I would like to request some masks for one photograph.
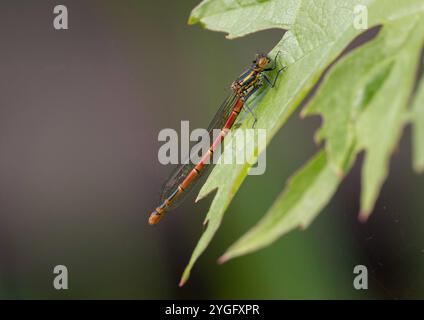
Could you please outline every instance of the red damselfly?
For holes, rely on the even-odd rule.
[[[158,223],[165,213],[177,206],[183,199],[182,195],[187,194],[189,190],[194,186],[204,172],[214,153],[234,124],[239,114],[244,107],[253,115],[255,124],[257,120],[251,109],[247,106],[246,101],[260,88],[264,85],[264,80],[270,87],[274,87],[280,72],[286,68],[284,67],[280,69],[272,82],[265,73],[276,69],[278,52],[273,62],[266,54],[258,54],[256,58],[249,66],[231,85],[231,93],[224,101],[208,128],[211,138],[213,129],[220,129],[220,133],[212,142],[208,150],[197,164],[190,162],[180,165],[171,175],[163,187],[161,198],[162,203],[150,214],[149,221],[151,225]]]

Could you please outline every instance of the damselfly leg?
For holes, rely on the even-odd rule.
[[[249,98],[263,86],[262,79],[266,81],[269,87],[274,88],[279,77],[280,73],[287,69],[287,68],[288,67],[284,66],[278,70],[277,74],[273,80],[273,81],[270,80],[264,72],[269,72],[275,70],[277,66],[277,58],[281,51],[277,51],[279,52],[275,55],[273,66],[270,68],[264,69],[260,76],[260,78],[258,82],[243,98],[244,102],[244,106],[246,110],[250,114],[251,114],[254,120],[253,125],[252,123],[252,128],[254,128],[257,122],[257,117],[254,111],[256,104],[252,107],[249,106],[251,105],[247,102]]]

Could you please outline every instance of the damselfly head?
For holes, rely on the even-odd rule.
[[[264,69],[270,62],[270,58],[265,54],[257,54],[254,63],[259,68]]]

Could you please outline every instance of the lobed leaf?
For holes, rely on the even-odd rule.
[[[257,250],[270,244],[291,230],[299,227],[303,229],[307,227],[313,219],[327,203],[335,192],[342,179],[334,170],[328,160],[325,152],[322,149],[318,154],[309,161],[308,164],[295,174],[289,181],[285,189],[259,223],[248,232],[228,249],[224,255],[219,259],[221,263],[238,256]],[[351,159],[348,168],[353,163]]]
[[[319,114],[323,115],[324,123],[319,133],[319,137],[326,140],[326,150],[335,169],[339,172],[352,146],[356,144],[356,153],[364,149],[366,153],[362,176],[363,191],[361,195],[361,219],[366,219],[371,212],[382,184],[388,174],[388,165],[390,156],[398,141],[406,121],[408,102],[411,95],[416,72],[424,38],[424,26],[421,14],[416,14],[386,23],[375,40],[365,45],[343,59],[330,71],[323,85],[308,107],[303,111],[303,115]]]
[[[319,137],[326,138],[326,147],[300,171],[296,175],[262,220],[225,253],[223,260],[256,250],[270,243],[283,234],[298,226],[307,226],[332,196],[343,176],[349,169],[358,151],[367,150],[364,172],[371,175],[363,178],[364,186],[361,202],[364,213],[369,214],[386,173],[387,160],[404,124],[405,104],[408,94],[406,84],[398,97],[393,97],[394,77],[401,76],[411,86],[409,75],[416,64],[407,62],[403,71],[399,64],[406,59],[414,60],[421,34],[411,36],[412,29],[396,26],[400,20],[408,22],[409,27],[420,30],[424,3],[420,0],[389,1],[377,0],[318,0],[312,1],[288,0],[251,1],[247,0],[206,0],[193,10],[189,23],[201,22],[208,29],[226,32],[229,38],[240,37],[256,31],[272,28],[288,29],[282,39],[270,53],[271,57],[280,52],[279,64],[288,66],[287,71],[279,80],[275,89],[268,90],[254,99],[258,118],[256,127],[267,129],[267,144],[317,82],[324,71],[361,31],[353,28],[354,8],[359,4],[368,6],[370,27],[380,24],[389,25],[379,36],[379,42],[367,46],[339,62],[328,77],[318,96],[305,113],[322,113],[325,121]],[[251,165],[264,148],[255,144],[245,165],[221,165],[215,167],[199,194],[198,200],[218,189],[205,220],[208,224],[198,243],[182,276],[180,286],[185,283],[195,262],[207,247],[220,225],[225,211],[247,174]],[[375,59],[374,63],[367,61],[368,55],[386,46],[390,48],[393,55],[382,53],[385,62]],[[391,93],[393,110],[383,109],[384,94],[380,90]],[[396,45],[399,35],[408,47],[403,53],[396,54]],[[379,136],[385,128],[390,128],[384,135],[379,142]],[[343,76],[342,68],[349,70],[353,73]],[[395,39],[390,40],[390,33],[394,31]],[[352,75],[359,83],[350,81]],[[370,132],[374,126],[378,131]],[[380,121],[378,127],[373,121]]]

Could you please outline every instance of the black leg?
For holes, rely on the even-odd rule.
[[[284,68],[279,69],[277,73],[277,74],[272,82],[270,80],[264,73],[262,76],[263,78],[268,84],[271,88],[274,88],[280,74],[280,73],[286,69],[288,68],[286,67],[282,67]]]
[[[247,101],[261,86],[259,85],[254,87],[253,88],[253,89],[243,97],[244,105],[249,114],[250,113],[254,119],[254,121],[252,127],[253,129],[257,121],[257,119],[256,115],[252,109],[248,106]]]
[[[252,116],[254,120],[253,125],[252,123],[252,128],[254,128],[257,121],[257,119],[256,115],[253,110],[249,107],[247,103],[245,101],[244,106],[247,110]]]
[[[281,52],[282,51],[278,51],[276,55],[273,60],[274,60],[273,66],[270,68],[264,69],[264,71],[271,71],[276,69],[277,63],[277,59],[279,55]]]
[[[274,88],[277,80],[281,72],[287,69],[287,66],[283,66],[283,67],[279,69],[276,76],[272,82],[270,80],[263,72],[262,76],[263,78],[268,84],[271,88]],[[277,65],[277,58],[281,51],[280,52],[279,50],[274,59],[274,63],[273,67],[266,69],[262,70],[266,72],[275,70]]]

